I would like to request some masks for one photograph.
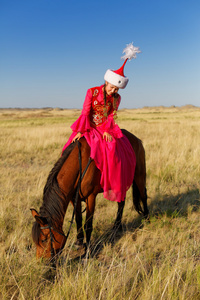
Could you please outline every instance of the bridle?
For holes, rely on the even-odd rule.
[[[56,254],[56,252],[53,246],[53,242],[57,242],[58,244],[58,242],[55,238],[54,234],[53,234],[52,230],[56,232],[66,238],[65,234],[55,229],[51,226],[49,224],[46,226],[40,227],[41,230],[45,229],[49,229],[50,233],[50,237],[51,253],[51,258],[53,259]],[[43,231],[42,234],[44,235]]]
[[[81,192],[81,183],[92,160],[90,156],[89,159],[85,169],[82,174],[82,169],[81,150],[81,144],[78,139],[77,142],[78,146],[79,154],[78,152],[79,164],[79,175],[80,173],[79,179],[76,190],[76,194],[74,202],[74,207],[71,220],[70,223],[70,225],[68,231],[66,235],[62,232],[59,231],[48,224],[46,225],[48,226],[40,227],[41,230],[45,229],[49,229],[50,233],[50,237],[51,253],[51,258],[53,261],[53,259],[56,254],[56,252],[54,248],[53,247],[53,242],[57,242],[52,231],[52,230],[56,232],[66,238],[66,242],[68,238],[71,228],[73,223],[77,205],[78,201],[79,192]],[[42,231],[41,231],[43,235],[44,235]]]

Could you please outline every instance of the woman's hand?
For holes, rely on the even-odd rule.
[[[103,136],[103,140],[105,137],[106,141],[107,142],[111,142],[113,139],[111,135],[109,133],[105,132],[104,132]]]
[[[80,133],[79,131],[73,139],[72,142],[76,142],[75,141],[80,139],[82,135],[81,131]]]

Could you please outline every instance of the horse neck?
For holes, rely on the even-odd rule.
[[[79,172],[78,151],[77,146],[70,154],[69,156],[64,163],[59,172],[57,176],[57,181],[60,188],[64,194],[67,202],[71,200],[70,198],[73,194],[75,190],[76,183],[79,173]]]
[[[63,164],[57,176],[57,181],[60,188],[64,194],[65,196],[65,204],[64,202],[65,212],[70,201],[72,201],[76,190],[79,178],[80,170],[79,151],[78,147],[75,147],[71,152],[67,159],[66,160]],[[85,139],[81,139],[80,151],[81,155],[81,163],[82,173],[88,162],[90,155],[90,149]]]
[[[60,166],[58,160],[58,166],[55,165],[54,169],[52,171],[52,179],[50,174],[49,177],[49,184],[45,187],[43,200],[43,206],[40,208],[49,216],[50,222],[61,228],[63,224],[64,218],[69,202],[72,201],[75,193],[80,171],[79,168],[79,161],[78,157],[79,155],[79,151],[77,146],[75,146],[64,161],[64,163],[62,160]],[[81,144],[81,158],[83,167],[86,165],[90,155],[90,151],[89,147],[84,139]]]
[[[60,158],[54,166],[49,175],[43,192],[43,203],[40,209],[40,214],[42,217],[46,217],[50,225],[62,228],[64,218],[68,204],[70,200],[70,194],[72,199],[74,191],[73,183],[78,175],[78,169],[76,170],[71,168],[70,165],[72,163],[72,159],[71,154],[74,150],[73,147],[71,151],[70,148],[67,153]]]

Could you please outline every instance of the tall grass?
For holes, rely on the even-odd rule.
[[[42,202],[42,193],[48,174],[61,153],[62,148],[71,133],[70,126],[81,112],[76,110],[0,110],[0,210],[0,299],[129,299],[200,299],[200,223],[199,219],[200,205],[199,189],[200,185],[200,108],[146,108],[141,109],[119,111],[117,121],[120,127],[128,129],[142,140],[146,151],[148,203],[150,210],[150,222],[144,221],[132,208],[131,189],[127,193],[127,199],[123,217],[123,232],[113,236],[110,230],[116,217],[117,205],[104,199],[102,195],[98,195],[92,237],[93,255],[88,259],[81,259],[82,250],[76,251],[74,245],[76,234],[75,224],[56,269],[35,258],[35,248],[31,238],[32,217],[29,207],[39,208]],[[64,230],[67,231],[72,210],[71,205],[66,214]]]

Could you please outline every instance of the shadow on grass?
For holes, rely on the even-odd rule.
[[[142,228],[146,222],[150,222],[152,217],[160,219],[164,215],[170,218],[174,218],[185,217],[190,213],[198,210],[200,206],[200,197],[199,190],[196,188],[185,193],[181,193],[175,196],[169,195],[156,195],[152,200],[149,206],[150,215],[149,220],[145,221],[142,216],[138,216],[130,221],[128,222],[124,222],[122,217],[122,226],[121,230],[114,229],[111,225],[105,227],[103,234],[96,235],[91,244],[90,251],[90,256],[97,258],[103,249],[104,245],[111,244],[111,248],[128,232],[133,233],[133,241],[137,236],[137,230]],[[76,257],[76,261],[77,260],[84,257],[84,255]]]
[[[196,189],[189,190],[185,193],[180,193],[175,196],[169,195],[156,195],[149,206],[150,210],[152,216],[161,216],[165,214],[168,217],[187,217],[188,213],[190,213],[198,210],[200,206],[200,198],[199,189],[195,188]]]

